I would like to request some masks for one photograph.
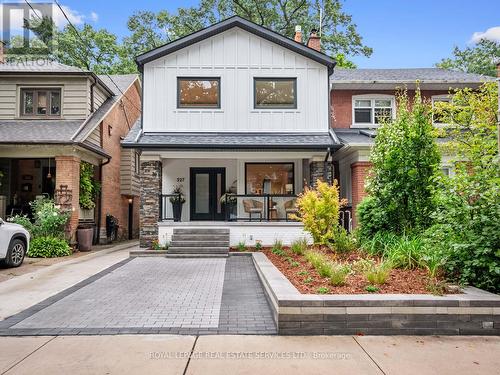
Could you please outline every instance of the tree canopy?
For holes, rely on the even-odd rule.
[[[476,45],[462,49],[455,47],[453,51],[453,57],[443,59],[435,66],[446,69],[453,69],[471,73],[483,74],[490,76],[496,76],[496,63],[500,58],[500,43],[482,38]]]

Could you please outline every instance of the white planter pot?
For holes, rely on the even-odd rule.
[[[85,221],[89,221],[94,220],[94,209],[84,209],[80,208],[79,213],[79,219],[80,221],[84,220]]]

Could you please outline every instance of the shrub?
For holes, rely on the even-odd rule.
[[[382,231],[377,233],[368,239],[363,239],[361,242],[361,248],[369,254],[376,256],[382,256],[385,252],[386,248],[393,245],[394,243],[398,241],[398,236],[394,234],[389,232],[384,232]]]
[[[370,293],[375,293],[379,291],[380,289],[377,287],[373,285],[369,285],[365,287],[365,290]]]
[[[330,268],[331,272],[330,279],[330,283],[335,286],[340,286],[345,284],[345,281],[347,277],[351,272],[351,268],[346,263],[345,265],[340,263],[333,263]]]
[[[325,294],[329,293],[329,288],[324,287],[320,287],[317,289],[317,293],[320,294]]]
[[[23,225],[28,230],[33,238],[42,237],[49,237],[64,238],[64,229],[70,215],[70,212],[62,212],[60,208],[56,205],[52,199],[44,198],[30,202],[31,209],[34,220],[33,224],[24,216],[16,216],[10,221]]]
[[[154,250],[168,250],[169,245],[168,243],[162,244],[157,240],[153,240],[151,244],[151,248]]]
[[[322,244],[327,245],[334,241],[336,230],[339,226],[339,211],[341,206],[346,204],[345,200],[339,201],[339,193],[337,181],[332,185],[318,180],[315,189],[306,187],[305,191],[301,194],[297,200],[297,206],[299,213],[298,219],[304,224],[304,229],[310,233],[315,244]]]
[[[368,194],[371,198],[363,203],[358,217],[362,236],[372,235],[380,231],[390,231],[400,234],[410,231],[424,229],[432,224],[431,214],[435,208],[435,186],[434,177],[437,173],[437,168],[440,162],[440,155],[436,141],[437,133],[432,123],[432,109],[429,103],[423,101],[417,88],[414,100],[410,101],[405,91],[398,94],[397,116],[393,121],[381,121],[370,158],[373,167],[366,186]]]
[[[372,284],[381,285],[385,283],[390,274],[392,268],[389,262],[382,262],[381,263],[372,265],[365,273],[367,280]]]
[[[344,253],[344,252],[348,252],[352,251],[356,249],[356,241],[353,235],[349,234],[346,229],[342,227],[337,228],[333,246],[336,251]]]
[[[238,251],[242,252],[246,251],[246,245],[245,241],[239,241],[237,247]]]
[[[66,256],[71,255],[71,249],[65,240],[59,238],[47,236],[42,236],[34,239],[30,242],[30,246],[28,252],[28,257],[35,257],[48,258]]]
[[[283,248],[283,242],[281,240],[277,239],[275,239],[275,240],[272,247],[273,249],[277,249],[282,250]]]
[[[291,243],[291,251],[295,254],[299,255],[303,255],[306,251],[308,246],[307,239],[305,238],[301,238],[296,240]]]

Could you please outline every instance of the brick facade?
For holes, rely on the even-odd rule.
[[[71,211],[71,216],[68,225],[68,233],[71,243],[76,243],[76,230],[78,226],[79,214],[79,196],[80,174],[80,158],[73,156],[55,156],[56,166],[56,190],[61,188],[61,186],[67,186],[67,189],[71,191],[72,198],[65,208]],[[56,203],[61,204],[58,200],[56,196]]]
[[[132,199],[133,211],[133,226],[132,231],[135,239],[137,238],[139,230],[139,197],[129,196],[122,195],[120,190],[121,182],[120,167],[122,147],[121,146],[121,141],[127,134],[140,115],[139,110],[141,103],[140,93],[136,86],[132,85],[125,93],[125,96],[120,102],[116,103],[110,112],[101,123],[102,147],[111,157],[110,162],[102,167],[101,185],[102,203],[101,207],[100,240],[103,244],[106,240],[106,215],[111,214],[119,220],[118,240],[128,239],[129,227],[128,229],[129,205],[129,199]]]
[[[160,211],[159,198],[162,190],[162,165],[161,161],[145,161],[141,163],[141,168],[140,221],[140,247],[150,247],[152,241],[158,239],[158,223]]]
[[[353,226],[357,225],[356,224],[356,207],[366,195],[365,184],[366,177],[368,176],[371,166],[371,162],[356,162],[351,165],[351,174],[352,196],[353,218]]]
[[[353,121],[352,116],[352,98],[354,95],[373,94],[395,95],[396,91],[394,90],[334,90],[330,90],[332,111],[331,112],[332,119],[331,123],[333,128],[340,128],[347,129],[351,127]],[[432,91],[426,90],[422,90],[421,93],[423,97],[430,100],[433,95],[448,95],[448,90],[436,90]],[[411,99],[415,94],[415,90],[408,90],[408,94]]]

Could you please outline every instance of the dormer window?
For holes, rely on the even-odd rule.
[[[30,117],[61,117],[61,88],[23,88],[21,91],[21,107],[20,112],[21,116]]]
[[[378,96],[374,95],[359,95],[357,96],[353,96],[353,125],[359,127],[377,127],[382,121],[390,121],[394,115],[394,97],[389,95],[382,95]]]

